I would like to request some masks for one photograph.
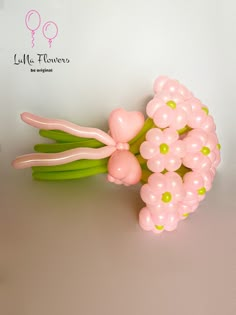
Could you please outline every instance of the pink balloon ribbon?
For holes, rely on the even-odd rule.
[[[21,114],[21,117],[24,122],[32,126],[40,129],[49,130],[60,130],[71,134],[72,135],[79,137],[88,138],[93,138],[103,143],[108,146],[115,145],[115,142],[111,136],[99,129],[95,128],[83,127],[70,122],[64,120],[43,118],[30,113],[25,112]]]
[[[58,153],[36,153],[28,154],[21,156],[17,158],[13,161],[13,167],[17,169],[21,169],[30,167],[35,166],[51,166],[64,164],[72,162],[77,160],[84,159],[100,159],[105,158],[111,156],[113,152],[117,149],[113,146],[106,146],[104,147],[95,149],[93,148],[77,148]]]

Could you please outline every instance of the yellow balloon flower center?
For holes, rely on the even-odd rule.
[[[163,154],[167,154],[169,150],[169,146],[167,144],[163,143],[160,145],[160,153]]]
[[[162,201],[166,203],[170,202],[172,199],[171,193],[170,192],[166,192],[162,194]]]
[[[166,103],[167,105],[168,106],[173,109],[177,108],[176,107],[176,103],[172,100],[171,100]]]
[[[210,150],[208,147],[204,146],[201,150],[201,152],[205,155],[209,155],[211,151]]]
[[[164,226],[160,225],[155,225],[155,228],[158,230],[163,230],[164,228]]]
[[[200,195],[204,195],[206,193],[206,189],[207,188],[203,187],[199,189],[198,190],[198,194]]]
[[[209,111],[207,107],[202,107],[202,110],[206,112],[207,116],[209,112]]]

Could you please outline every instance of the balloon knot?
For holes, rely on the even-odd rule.
[[[116,149],[119,150],[129,150],[130,147],[128,143],[124,143],[118,142],[116,145]]]

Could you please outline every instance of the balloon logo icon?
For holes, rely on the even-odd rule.
[[[25,20],[26,27],[31,31],[32,41],[32,49],[34,46],[34,40],[35,31],[40,27],[41,21],[41,17],[38,11],[34,10],[30,10],[26,15]]]
[[[48,40],[49,46],[51,49],[51,45],[54,38],[55,39],[58,33],[58,27],[56,23],[52,21],[50,21],[46,22],[43,26],[43,29],[42,29],[44,37]]]

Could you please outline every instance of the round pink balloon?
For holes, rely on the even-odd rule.
[[[58,27],[56,23],[52,21],[50,21],[46,22],[43,26],[43,27],[42,31],[45,38],[48,39],[50,48],[51,46],[52,40],[55,39],[58,33]]]
[[[39,12],[35,10],[31,10],[26,14],[25,21],[26,25],[29,30],[33,32],[36,31],[39,27],[41,23],[41,18]]]

